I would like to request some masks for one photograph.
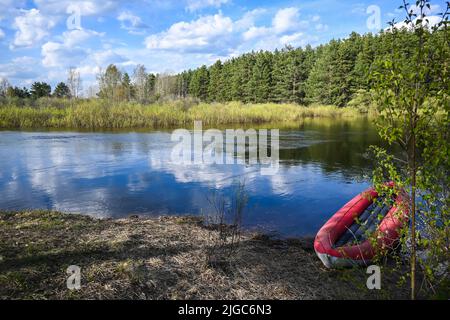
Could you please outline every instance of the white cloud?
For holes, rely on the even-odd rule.
[[[76,29],[74,30],[68,31],[63,33],[64,44],[68,47],[70,48],[80,44],[90,39],[95,36],[101,37],[104,36],[104,33],[100,33],[92,30],[85,29],[81,29],[81,30]]]
[[[290,8],[280,9],[276,14],[272,21],[273,27],[275,32],[280,33],[289,32],[287,31],[292,31],[299,28],[300,23],[299,16],[299,8]]]
[[[210,54],[218,56],[232,57],[251,50],[273,50],[289,44],[296,46],[308,44],[308,40],[317,43],[317,38],[310,34],[306,36],[306,31],[321,31],[326,30],[327,26],[319,22],[320,16],[313,16],[306,20],[300,20],[299,8],[285,8],[277,11],[269,25],[257,25],[258,19],[268,12],[264,9],[255,9],[244,14],[241,18],[234,21],[221,13],[215,15],[203,16],[193,21],[175,23],[167,30],[147,37],[145,41],[146,48],[152,50],[167,51],[182,53]]]
[[[237,30],[245,30],[255,26],[255,24],[258,18],[259,18],[267,13],[267,10],[262,8],[258,8],[251,11],[246,12],[243,17],[235,22],[235,26]]]
[[[220,13],[212,16],[205,16],[191,22],[178,22],[171,26],[167,31],[147,37],[145,41],[146,47],[150,49],[163,49],[168,50],[172,49],[189,51],[192,50],[200,51],[206,48],[221,46],[222,48],[226,43],[225,38],[233,32],[233,22],[229,17],[225,17]]]
[[[0,64],[0,77],[5,78],[9,80],[13,80],[17,79],[20,81],[20,85],[28,84],[37,79],[40,74],[37,68],[39,67],[39,61],[31,57],[25,56],[13,58],[9,63]]]
[[[23,8],[25,5],[25,0],[0,0],[0,9],[1,7],[0,14],[0,21],[3,20],[7,20],[11,18],[12,17],[16,16],[19,10],[19,9],[16,8]]]
[[[430,29],[437,25],[442,21],[442,17],[430,15],[425,18],[425,21],[422,22],[424,27]],[[416,17],[413,21],[413,25],[404,22],[404,21],[396,23],[393,28],[399,29],[401,29],[405,28],[410,30],[414,28],[412,26],[417,24],[417,19],[420,19]],[[391,30],[393,29],[389,27],[384,30]]]
[[[80,45],[95,36],[102,36],[104,34],[89,30],[84,29],[80,30],[72,30],[63,33],[62,37],[63,41],[59,42],[51,41],[44,44],[41,49],[41,53],[43,57],[42,64],[47,67],[67,67],[73,65],[77,65],[87,57],[89,50],[82,47]]]
[[[440,6],[436,4],[432,4],[431,6],[430,4],[430,8],[426,7],[425,6],[424,11],[423,13],[426,15],[430,15],[438,13],[440,10]],[[419,15],[420,13],[420,7],[419,7],[415,5],[411,5],[408,11],[411,12],[411,10],[414,14]]]
[[[113,63],[116,64],[124,63],[128,61],[128,59],[112,50],[113,49],[107,49],[109,50],[95,52],[90,55],[90,57],[89,61],[92,61],[97,66],[103,67]]]
[[[4,38],[5,36],[5,34],[3,30],[1,28],[0,31],[0,40]]]
[[[46,67],[61,67],[73,65],[76,65],[86,57],[86,51],[80,48],[70,48],[66,46],[62,43],[54,42],[47,42],[42,46],[41,53],[43,57],[42,64]]]
[[[59,0],[34,0],[37,7],[39,9],[43,12],[53,14],[66,14],[67,12],[76,8],[80,10],[81,15],[97,15],[116,8],[121,1],[117,0],[91,0],[87,1]]]
[[[280,42],[285,45],[290,44],[296,43],[305,35],[301,32],[299,32],[289,35],[285,35],[280,38]]]
[[[13,48],[18,47],[31,47],[38,43],[43,39],[49,35],[49,30],[55,26],[56,22],[55,20],[49,17],[42,15],[40,11],[36,9],[29,10],[21,10],[22,14],[14,19],[13,27],[17,30],[13,43],[11,47]]]
[[[327,31],[328,29],[328,25],[320,23],[319,23],[315,25],[315,29],[318,31]]]
[[[143,23],[140,17],[137,16],[128,11],[123,11],[125,12],[121,12],[117,18],[121,23],[121,28],[127,30],[129,33],[134,34],[140,34],[142,33],[142,29],[148,28],[148,26]]]
[[[256,27],[252,26],[254,27],[250,27],[247,31],[243,33],[243,37],[246,41],[263,37],[268,35],[271,31],[271,29],[266,27]]]
[[[435,24],[431,23],[432,22],[436,22],[437,17],[436,14],[438,14],[441,10],[441,9],[440,5],[435,4],[431,4],[430,8],[426,7],[425,6],[423,14],[424,13],[430,21],[431,26]],[[398,18],[397,20],[401,21],[396,24],[396,28],[402,28],[406,26],[406,24],[402,21],[405,19],[406,13],[405,9],[401,9],[399,8],[394,10],[394,12],[390,12],[386,15],[391,18]],[[408,12],[411,12],[416,15],[420,15],[420,8],[415,5],[410,5],[408,8]],[[386,30],[390,30],[390,26],[389,28],[386,28]]]
[[[229,0],[188,0],[187,3],[187,7],[186,9],[191,12],[199,10],[208,7],[214,7],[218,8],[222,5],[227,3],[231,1]]]

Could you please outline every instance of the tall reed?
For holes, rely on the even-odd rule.
[[[332,118],[345,117],[356,117],[361,114],[354,108],[340,108],[333,106],[312,105],[308,107],[290,104],[244,104],[237,102],[207,104],[203,103],[187,105],[181,101],[175,101],[145,105],[129,102],[114,104],[99,99],[68,101],[69,100],[47,99],[38,102],[33,105],[22,105],[0,104],[0,128],[65,128],[98,129],[149,128],[164,128],[180,126],[190,124],[195,120],[202,120],[205,125],[242,124],[277,122],[294,122],[305,118],[322,117]]]

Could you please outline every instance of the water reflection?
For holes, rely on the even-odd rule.
[[[231,193],[237,183],[245,181],[250,200],[245,216],[245,225],[250,228],[256,227],[276,231],[284,235],[313,235],[330,215],[355,194],[367,186],[367,182],[356,182],[356,177],[368,172],[370,165],[363,155],[369,145],[378,143],[377,135],[366,120],[351,121],[307,120],[295,127],[285,128],[280,131],[280,168],[276,176],[262,176],[259,167],[254,165],[177,165],[170,161],[171,148],[175,144],[170,141],[170,132],[94,133],[52,132],[0,132],[0,209],[46,208],[65,211],[86,213],[100,217],[120,217],[132,214],[197,214],[210,210],[207,198],[213,190],[220,190],[224,195]]]

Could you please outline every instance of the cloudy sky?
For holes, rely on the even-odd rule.
[[[114,63],[125,71],[131,72],[137,64],[144,64],[149,72],[177,72],[241,54],[253,50],[281,48],[288,44],[295,46],[316,45],[326,42],[333,38],[344,38],[352,31],[362,33],[376,31],[378,11],[382,28],[389,21],[403,16],[398,10],[401,0],[283,0],[279,1],[259,0],[242,1],[238,0],[89,0],[76,1],[58,0],[0,0],[0,77],[7,78],[13,85],[28,86],[34,81],[46,81],[53,85],[66,79],[68,67],[77,67],[82,76],[85,89],[95,83],[95,75],[109,64]],[[440,12],[444,7],[445,0],[435,0],[432,13]]]

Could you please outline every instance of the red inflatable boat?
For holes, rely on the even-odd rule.
[[[357,264],[366,264],[371,261],[375,254],[377,249],[385,249],[392,248],[394,244],[399,238],[399,230],[407,221],[409,212],[408,207],[407,195],[403,192],[394,196],[387,201],[385,197],[379,197],[377,192],[372,187],[357,196],[349,202],[330,218],[326,224],[322,227],[315,238],[314,247],[317,254],[326,267],[330,268],[335,267],[342,267]],[[392,189],[393,183],[386,185]],[[376,238],[376,242],[372,240]]]

